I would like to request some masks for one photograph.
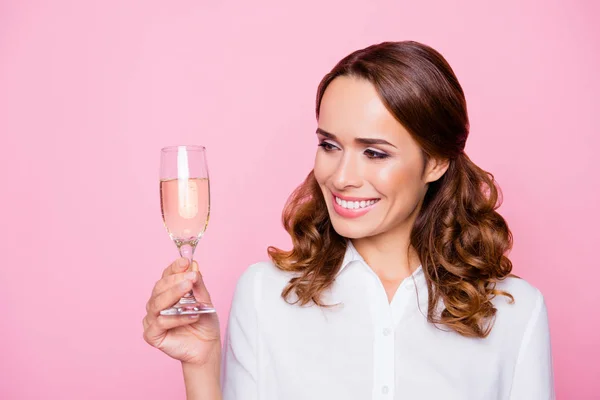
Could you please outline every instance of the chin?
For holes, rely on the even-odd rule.
[[[331,213],[330,215],[330,219],[333,227],[337,234],[345,238],[350,239],[359,239],[367,237],[372,236],[371,229],[366,228],[365,225],[357,221],[348,222],[346,221],[340,221],[338,217],[331,218]]]

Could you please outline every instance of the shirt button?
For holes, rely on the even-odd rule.
[[[382,393],[385,394],[383,395],[388,394],[389,390],[388,386],[383,386],[382,389]]]
[[[391,330],[390,328],[387,328],[383,329],[383,335],[385,336],[389,336],[391,334]]]

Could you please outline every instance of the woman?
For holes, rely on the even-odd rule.
[[[161,317],[158,312],[174,303],[192,286],[200,301],[211,302],[195,263],[189,273],[187,264],[176,262],[167,268],[149,300],[144,325],[145,341],[182,362],[188,399],[388,399],[554,399],[552,368],[547,312],[541,293],[523,280],[511,275],[512,263],[504,254],[512,247],[512,237],[506,222],[497,211],[498,191],[492,175],[477,167],[464,152],[469,127],[464,93],[447,61],[432,48],[415,42],[386,42],[357,51],[340,61],[319,85],[316,104],[318,147],[313,171],[289,199],[282,220],[294,243],[291,252],[269,247],[270,261],[251,265],[239,280],[231,307],[222,367],[217,316],[183,317]]]

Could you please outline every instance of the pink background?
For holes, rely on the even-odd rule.
[[[197,253],[224,328],[236,279],[249,264],[266,258],[266,245],[288,246],[289,242],[280,225],[280,212],[287,196],[310,170],[316,145],[313,103],[318,81],[342,57],[354,50],[379,41],[413,39],[432,45],[450,61],[466,92],[472,126],[467,151],[475,162],[496,175],[506,198],[501,210],[516,236],[511,256],[517,273],[542,290],[549,306],[558,399],[600,399],[598,328],[600,330],[597,257],[600,194],[597,164],[600,60],[599,3],[591,1],[421,1],[186,1],[5,1],[0,1],[0,156],[2,224],[0,247],[0,399],[160,399],[185,397],[179,363],[147,345],[142,338],[142,319],[152,286],[177,252],[161,224],[158,193],[159,148],[168,145],[190,143],[207,145],[212,182],[213,210],[209,227]]]

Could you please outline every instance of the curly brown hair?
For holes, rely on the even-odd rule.
[[[318,121],[321,101],[327,87],[338,76],[349,76],[366,80],[373,84],[385,106],[421,147],[426,162],[431,157],[449,160],[449,167],[441,178],[429,184],[422,206],[411,232],[411,245],[417,250],[426,279],[429,294],[427,318],[429,322],[444,325],[466,337],[486,337],[492,328],[496,310],[491,301],[496,295],[503,295],[514,301],[511,294],[496,289],[496,283],[511,274],[512,264],[505,254],[512,248],[512,235],[504,218],[496,211],[501,203],[501,192],[492,175],[475,165],[464,152],[469,126],[464,93],[451,67],[440,53],[428,46],[412,41],[380,43],[352,53],[344,58],[322,79],[317,91],[316,114]],[[283,225],[292,238],[293,249],[286,251],[270,246],[267,251],[275,265],[282,270],[296,273],[282,292],[283,299],[293,304],[327,306],[321,302],[321,293],[332,285],[341,266],[347,245],[347,239],[339,235],[331,224],[323,195],[311,170],[305,181],[290,195],[282,216]],[[441,312],[435,312],[440,301],[445,305]],[[294,302],[289,299],[292,294],[296,294]]]

